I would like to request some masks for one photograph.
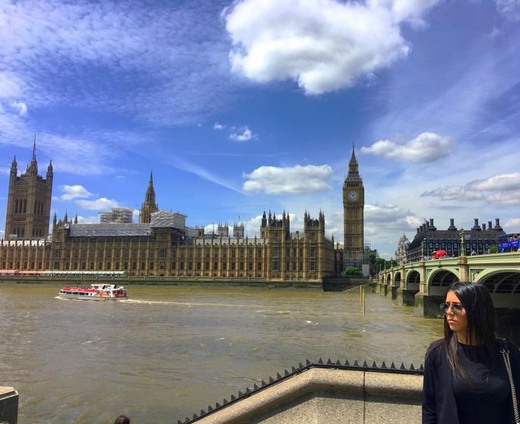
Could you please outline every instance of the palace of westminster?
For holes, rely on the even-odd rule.
[[[267,281],[320,281],[340,275],[342,270],[352,266],[366,269],[368,248],[364,245],[364,214],[365,194],[354,149],[352,153],[343,187],[344,237],[342,246],[325,236],[325,215],[321,212],[316,220],[305,211],[303,232],[291,232],[289,215],[284,212],[281,217],[264,212],[261,221],[259,237],[246,237],[243,224],[234,224],[232,237],[227,225],[219,225],[216,232],[206,233],[204,229],[186,226],[186,215],[158,209],[151,173],[137,223],[133,223],[133,209],[119,208],[100,214],[100,224],[80,224],[77,219],[52,217],[52,232],[49,232],[53,177],[52,161],[48,166],[45,178],[39,174],[34,143],[32,159],[25,172],[19,175],[15,156],[10,171],[6,217],[5,238],[0,240],[0,274],[20,273],[92,274],[101,273],[134,277],[158,277],[218,279],[235,279]],[[445,249],[449,255],[458,255],[460,230],[466,235],[466,249],[484,253],[504,233],[497,218],[494,227],[479,226],[477,219],[473,228],[467,231],[457,229],[452,222],[447,230],[437,230],[432,219],[419,228],[413,241],[400,240],[396,257],[399,263],[420,259],[435,249]]]
[[[264,280],[269,281],[319,281],[338,275],[345,266],[361,266],[364,258],[363,226],[364,190],[353,148],[348,173],[344,183],[345,241],[341,248],[325,236],[325,215],[321,212],[316,220],[305,211],[303,232],[291,232],[289,215],[284,212],[280,218],[271,212],[263,214],[258,238],[246,237],[243,224],[234,224],[232,237],[227,225],[219,225],[217,231],[207,234],[203,228],[186,227],[186,215],[159,210],[151,174],[137,223],[132,222],[133,210],[118,207],[109,212],[101,213],[99,224],[79,224],[77,218],[71,219],[66,214],[61,220],[54,216],[52,220],[52,232],[49,231],[53,178],[52,161],[48,166],[45,178],[38,174],[35,144],[32,159],[25,172],[18,176],[16,156],[11,164],[6,215],[5,239],[0,240],[0,272],[67,272],[71,273],[108,272],[120,272],[133,277],[161,277]]]

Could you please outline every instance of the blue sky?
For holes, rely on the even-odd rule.
[[[402,233],[412,239],[421,223],[432,218],[439,229],[447,229],[451,217],[458,227],[470,228],[477,217],[482,224],[498,218],[506,231],[520,231],[520,174],[518,170],[520,137],[520,0],[370,0],[366,1],[300,0],[73,1],[0,1],[0,237],[4,234],[9,168],[14,155],[22,172],[30,160],[35,133],[40,174],[44,174],[51,159],[55,175],[51,215],[78,217],[80,222],[99,222],[99,212],[118,206],[140,209],[152,171],[159,208],[186,214],[188,226],[207,226],[243,222],[250,237],[258,234],[262,212],[290,213],[292,231],[301,230],[304,212],[325,214],[327,236],[343,241],[342,186],[354,144],[365,188],[365,238],[383,257],[391,258]]]

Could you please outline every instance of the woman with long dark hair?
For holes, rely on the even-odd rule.
[[[495,313],[492,299],[486,287],[480,284],[465,282],[456,282],[450,286],[446,294],[445,302],[441,304],[441,311],[444,316],[444,338],[432,343],[426,352],[423,389],[422,420],[423,424],[435,423],[440,424],[464,424],[515,423],[514,405],[511,386],[502,351],[508,351],[510,360],[513,379],[518,386],[520,382],[520,351],[514,343],[505,339],[498,339],[495,334]],[[520,404],[519,392],[515,392],[516,403]]]

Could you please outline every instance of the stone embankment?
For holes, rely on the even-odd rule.
[[[381,423],[414,424],[421,421],[421,403],[423,368],[415,369],[412,365],[408,370],[402,364],[398,369],[392,363],[388,368],[384,363],[379,367],[375,364],[369,366],[365,363],[360,367],[356,361],[353,365],[330,362],[324,363],[320,360],[316,363],[307,363],[270,379],[251,389],[211,406],[190,418],[179,420],[177,424],[235,424],[242,423],[289,424],[314,423],[339,424],[377,424]]]

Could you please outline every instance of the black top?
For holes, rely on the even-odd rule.
[[[447,357],[446,348],[442,339],[433,343],[429,348],[426,355],[424,370],[422,415],[422,424],[445,424],[514,423],[514,419],[510,384],[500,350],[502,343],[498,341],[491,352],[486,352],[482,346],[475,346],[459,345],[458,356],[468,370],[470,380],[466,381],[452,373]],[[520,352],[515,344],[510,341],[505,341],[504,347],[509,350],[518,401],[520,402]]]
[[[487,351],[484,346],[474,346],[459,344],[459,351],[460,359],[468,373],[467,379],[457,375],[453,375],[452,385],[458,412],[458,416],[460,424],[489,423],[507,423],[512,401],[510,395],[511,388],[506,370],[504,365],[502,356],[497,349],[491,352]]]

